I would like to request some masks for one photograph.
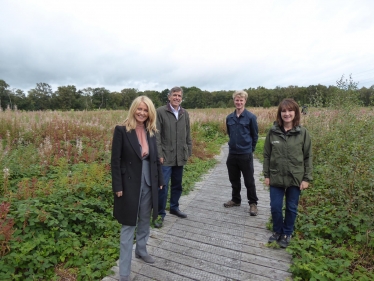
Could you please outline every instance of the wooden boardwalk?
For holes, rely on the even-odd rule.
[[[133,257],[132,266],[131,280],[158,280],[162,281],[173,280],[212,280],[216,281],[223,280],[227,281],[232,280],[292,280],[291,275],[288,271],[291,261],[290,255],[284,249],[273,249],[265,246],[271,232],[265,228],[270,216],[269,195],[260,179],[262,166],[255,158],[255,175],[257,191],[259,215],[255,217],[249,215],[249,207],[246,201],[246,191],[244,185],[241,194],[243,199],[241,207],[224,208],[222,204],[231,198],[231,186],[229,181],[225,162],[227,157],[228,147],[223,145],[222,152],[217,158],[219,163],[203,177],[202,181],[197,183],[193,192],[186,196],[182,196],[180,203],[180,209],[188,214],[188,218],[182,219],[169,214],[165,217],[164,226],[160,229],[152,229],[148,245],[148,251],[157,261],[152,265],[147,264]],[[118,267],[114,267],[115,275],[103,279],[103,281],[110,281],[119,280]]]

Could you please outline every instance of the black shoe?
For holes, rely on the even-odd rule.
[[[164,218],[161,218],[161,219],[154,221],[154,227],[157,228],[161,228],[163,225]]]
[[[175,210],[170,210],[170,214],[176,215],[177,216],[181,218],[187,218],[187,215],[179,210],[179,209]]]
[[[273,243],[271,242],[278,241],[280,239],[281,235],[281,234],[274,232],[272,236],[268,239],[268,243]]]
[[[283,248],[286,248],[289,244],[291,239],[291,235],[288,235],[282,234],[280,240],[278,242],[279,246]]]

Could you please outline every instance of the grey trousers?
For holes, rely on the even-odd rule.
[[[119,270],[120,276],[129,276],[131,271],[131,265],[132,253],[134,234],[136,228],[136,242],[135,253],[141,256],[145,256],[148,255],[146,247],[150,232],[150,220],[152,204],[152,198],[151,187],[146,184],[144,180],[142,180],[141,188],[140,201],[138,215],[137,227],[133,226],[122,225],[120,237],[120,249]]]

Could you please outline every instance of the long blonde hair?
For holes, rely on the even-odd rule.
[[[125,119],[124,124],[126,128],[127,133],[128,132],[135,129],[137,124],[136,122],[135,115],[136,111],[142,101],[148,108],[148,118],[145,122],[145,125],[146,131],[150,133],[150,136],[152,136],[157,132],[156,123],[156,110],[152,101],[146,96],[138,96],[138,97],[134,99],[130,107],[127,118]]]

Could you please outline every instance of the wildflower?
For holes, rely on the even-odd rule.
[[[5,167],[3,170],[4,175],[4,179],[7,179],[10,175],[10,170],[9,169]]]
[[[83,147],[82,141],[79,139],[77,139],[76,144],[76,146],[78,150],[78,155],[81,155]]]

